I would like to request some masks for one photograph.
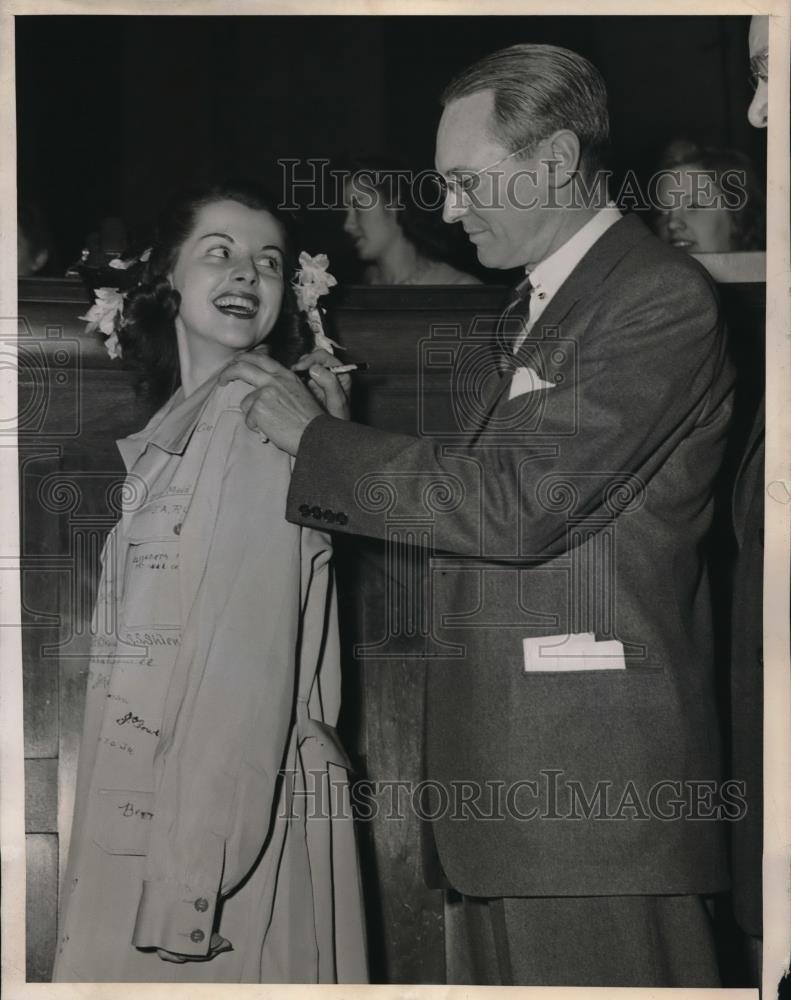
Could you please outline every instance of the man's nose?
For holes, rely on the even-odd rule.
[[[748,119],[751,125],[756,128],[766,128],[768,119],[768,88],[766,82],[760,81],[748,110]]]
[[[457,221],[467,213],[468,209],[463,193],[448,187],[443,205],[442,217],[444,222],[448,223],[452,223]]]

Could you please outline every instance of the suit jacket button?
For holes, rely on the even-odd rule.
[[[309,516],[311,510],[310,506],[306,504],[302,504],[299,508],[299,513],[305,517]]]
[[[343,512],[338,512],[336,515],[336,522],[342,526],[348,524],[348,516]]]
[[[179,535],[180,535],[182,527],[182,523],[179,523],[174,526],[173,530],[174,534]]]
[[[314,519],[320,520],[322,517],[322,509],[318,506],[313,506],[310,511],[311,515]]]
[[[200,943],[204,940],[205,936],[204,931],[197,929],[190,933],[190,939],[195,943]]]
[[[336,519],[335,513],[330,509],[325,509],[323,513],[323,518],[325,522],[330,523],[334,523]]]
[[[207,898],[200,897],[194,901],[194,907],[197,911],[202,913],[207,911],[209,906]]]

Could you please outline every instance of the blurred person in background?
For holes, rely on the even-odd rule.
[[[432,209],[430,201],[421,204],[423,195],[433,195],[435,188],[429,184],[412,186],[410,172],[394,158],[378,154],[354,157],[343,166],[345,175],[344,196],[346,211],[344,230],[352,239],[358,256],[365,266],[363,278],[365,284],[415,285],[478,284],[480,279],[450,263],[464,249],[441,222],[441,207]]]
[[[32,200],[20,199],[17,214],[17,267],[18,277],[40,276],[53,270],[54,257],[52,236],[40,205]]]
[[[748,110],[748,119],[755,128],[766,128],[768,119],[768,16],[753,16],[751,20],[748,40],[750,64],[750,77],[755,93],[752,101]]]
[[[666,242],[692,253],[707,253],[763,250],[765,246],[765,198],[756,171],[749,157],[737,150],[699,146],[684,140],[677,140],[668,146],[659,165],[660,175],[657,186],[657,200],[659,211],[655,224],[657,235]]]

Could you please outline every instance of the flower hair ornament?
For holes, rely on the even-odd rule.
[[[97,330],[105,336],[105,348],[112,359],[120,359],[122,354],[118,338],[118,331],[124,324],[123,313],[126,297],[130,288],[140,284],[140,279],[130,285],[129,281],[124,279],[124,275],[120,274],[117,287],[106,286],[94,288],[94,302],[86,314],[77,318],[87,321],[86,332],[90,334]],[[147,263],[151,253],[150,247],[137,257],[126,259],[116,258],[108,261],[108,267],[119,272],[125,272],[135,265]],[[120,290],[121,284],[128,285],[125,291]]]
[[[325,335],[318,300],[337,284],[336,278],[328,271],[329,261],[326,254],[310,255],[304,251],[299,254],[300,267],[296,270],[292,285],[299,310],[304,313],[314,336],[314,348],[323,348],[331,354],[341,346]],[[121,292],[120,287],[102,286],[94,289],[94,302],[86,314],[79,317],[87,323],[86,332],[93,333],[98,330],[105,338],[105,348],[111,358],[120,359],[122,355],[117,333],[124,324],[123,311],[129,288]],[[126,271],[134,265],[145,263],[150,257],[151,247],[137,257],[124,260],[119,257],[109,261],[108,266],[117,271]],[[129,286],[128,280],[122,283]],[[139,281],[130,286],[135,287]]]

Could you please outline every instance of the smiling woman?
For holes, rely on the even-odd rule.
[[[240,405],[249,388],[241,382],[218,385],[218,374],[235,354],[264,344],[285,364],[295,361],[310,344],[291,287],[294,257],[286,225],[267,199],[251,189],[222,187],[181,201],[166,216],[141,285],[128,294],[118,336],[124,360],[141,366],[149,395],[170,397],[143,430],[117,443],[127,468],[121,519],[107,539],[92,632],[92,646],[55,981],[358,982],[366,979],[360,885],[345,771],[347,761],[333,729],[339,711],[340,663],[328,536],[289,524],[283,519],[291,473],[289,457],[247,429]]]
[[[186,195],[173,204],[160,220],[158,237],[141,284],[128,295],[123,324],[118,336],[125,359],[140,370],[145,391],[157,402],[164,402],[184,380],[194,387],[228,361],[234,353],[267,342],[268,352],[286,365],[294,362],[309,347],[310,333],[299,313],[290,281],[296,263],[285,217],[276,210],[274,200],[247,186],[227,185],[205,192]]]
[[[253,349],[265,340],[278,316],[283,297],[284,265],[284,235],[282,226],[268,210],[258,209],[227,199],[202,206],[197,214],[193,232],[181,248],[170,276],[175,290],[180,296],[180,306],[175,321],[182,382],[194,388],[237,351]]]
[[[702,147],[681,140],[670,144],[657,171],[657,212],[655,227],[658,236],[665,241],[690,253],[724,253],[762,250],[765,246],[765,197],[755,167],[747,156],[738,150]]]

